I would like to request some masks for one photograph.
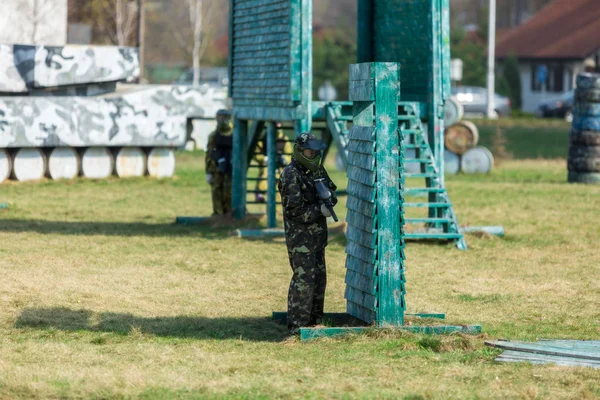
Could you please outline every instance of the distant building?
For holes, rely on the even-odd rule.
[[[65,45],[67,41],[67,0],[2,0],[2,5],[0,15],[0,43],[60,45]]]
[[[523,110],[527,112],[535,112],[537,105],[540,101],[558,100],[573,89],[576,74],[588,67],[600,65],[600,0],[553,0],[525,23],[507,32],[498,38],[496,49],[496,56],[500,62],[512,54],[519,59],[521,75]]]

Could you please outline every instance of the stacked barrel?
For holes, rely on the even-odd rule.
[[[600,74],[582,73],[577,76],[576,83],[574,113],[572,128],[569,138],[568,171],[568,181],[574,183],[600,184]]]

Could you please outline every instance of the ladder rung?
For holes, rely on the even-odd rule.
[[[406,149],[424,149],[428,147],[429,146],[425,143],[420,143],[422,144],[403,144],[403,147]]]
[[[432,160],[428,158],[418,158],[420,159],[414,158],[407,158],[403,160],[406,163],[433,163],[433,160]]]
[[[463,238],[463,235],[459,233],[406,233],[404,237],[407,239],[459,239]]]
[[[424,203],[404,203],[404,207],[427,208],[447,208],[451,207],[451,203],[442,203],[426,202]]]
[[[445,192],[445,188],[408,188],[403,191],[403,194],[407,195],[408,194],[409,194],[432,193],[441,193]]]
[[[410,224],[425,223],[448,223],[452,222],[452,220],[447,218],[407,218],[403,221]]]
[[[407,178],[437,178],[438,176],[437,174],[433,173],[407,173],[403,175],[403,176]]]
[[[401,133],[406,134],[422,134],[423,132],[422,130],[418,129],[403,129],[402,128]]]

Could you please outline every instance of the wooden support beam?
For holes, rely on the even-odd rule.
[[[235,118],[234,121],[233,154],[232,167],[233,171],[232,182],[232,205],[233,217],[238,220],[245,218],[246,214],[247,167],[248,165],[248,121]]]
[[[454,333],[477,334],[481,333],[481,325],[460,325],[456,326],[448,325],[434,326],[402,326],[386,327],[385,329],[414,333],[427,334],[450,334]],[[369,327],[327,327],[323,328],[300,328],[300,339],[303,341],[311,340],[323,337],[329,337],[352,334],[358,334],[371,331],[381,330],[381,328]]]
[[[266,153],[268,158],[267,163],[267,228],[274,228],[277,226],[276,211],[276,182],[277,154],[276,139],[277,131],[274,123],[270,121],[267,125],[266,140],[267,144]]]

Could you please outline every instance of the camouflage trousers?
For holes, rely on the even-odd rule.
[[[288,317],[287,321],[289,332],[296,333],[299,327],[314,325],[321,323],[324,311],[324,303],[326,284],[326,274],[325,253],[324,249],[320,251],[308,253],[288,253],[291,267],[293,272],[288,294]]]
[[[232,179],[231,175],[226,175],[217,173],[213,175],[213,180],[211,184],[211,189],[213,209],[213,215],[221,215],[229,213],[231,211],[232,195]]]

